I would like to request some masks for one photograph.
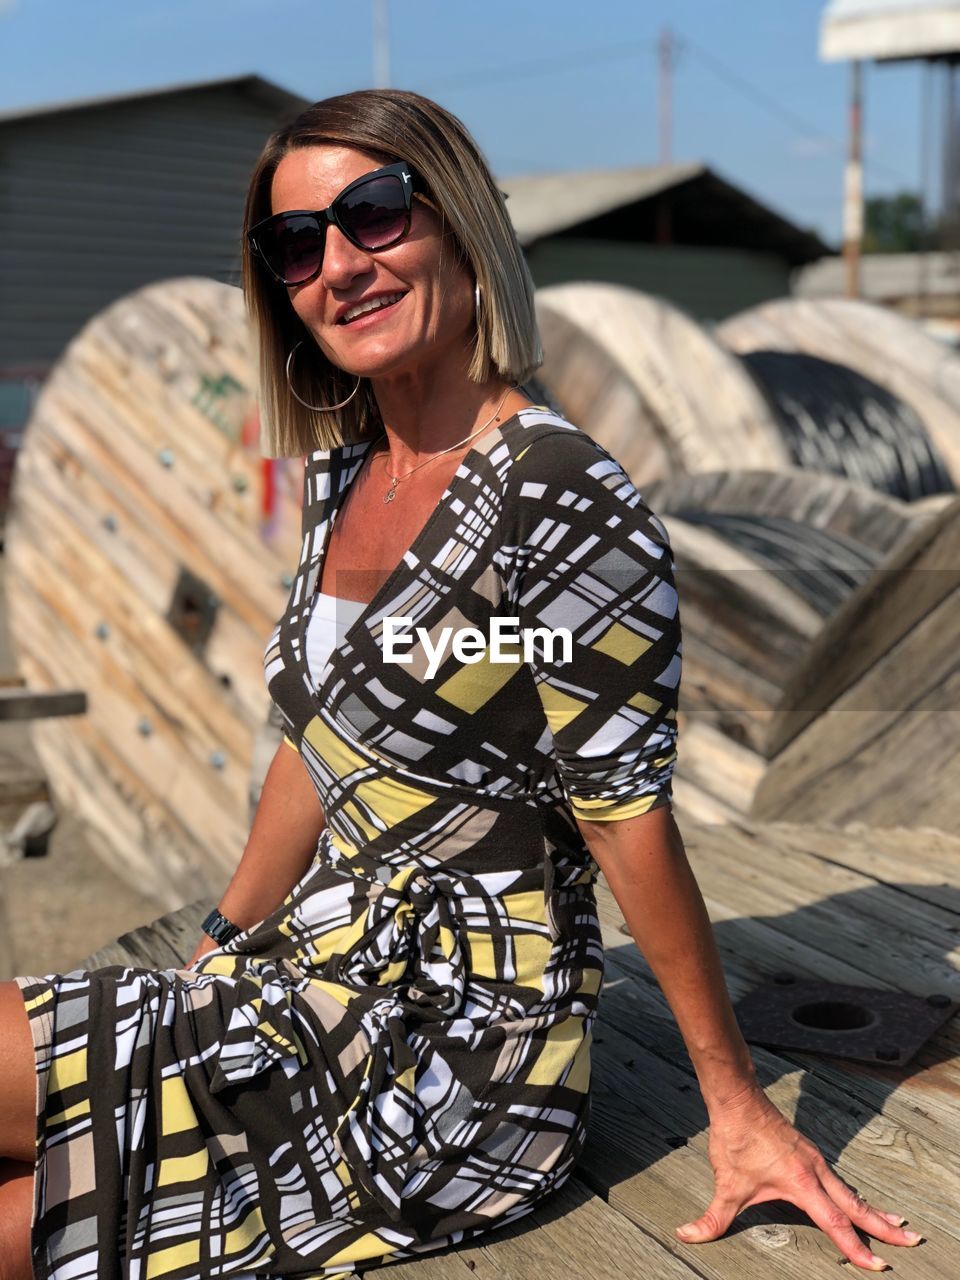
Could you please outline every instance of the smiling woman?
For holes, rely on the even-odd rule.
[[[541,360],[530,277],[491,173],[461,122],[413,93],[379,89],[321,101],[268,141],[251,181],[245,216],[244,288],[260,351],[265,453],[306,456],[301,554],[287,606],[264,647],[265,680],[286,724],[241,861],[186,968],[113,968],[18,979],[0,990],[0,1257],[4,1280],[134,1276],[172,1280],[336,1277],[468,1239],[527,1214],[569,1177],[583,1148],[590,1109],[590,1046],[605,963],[594,886],[601,866],[678,1017],[710,1111],[718,1194],[684,1240],[712,1239],[748,1204],[785,1197],[801,1204],[859,1266],[877,1266],[851,1223],[898,1244],[907,1238],[848,1190],[762,1093],[731,1010],[708,920],[670,812],[682,654],[679,609],[667,532],[615,460],[574,425],[530,402],[518,387]],[[494,645],[437,647],[450,628],[492,638],[499,618],[538,638],[518,661],[500,662]],[[408,617],[439,660],[387,661],[388,618]]]

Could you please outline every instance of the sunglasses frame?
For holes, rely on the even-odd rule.
[[[344,188],[324,210],[285,210],[255,224],[246,234],[252,250],[275,279],[285,287],[296,287],[308,283],[319,275],[322,269],[327,226],[333,224],[350,243],[366,252],[375,253],[397,244],[409,233],[412,221],[412,198],[415,193],[420,194],[422,182],[412,166],[400,161],[363,174]],[[373,181],[386,176],[398,176],[405,199],[405,224],[401,233],[387,243],[372,249],[358,241],[340,219],[338,205],[347,195]],[[322,237],[320,261],[315,271],[304,279],[288,283],[270,264],[259,245],[257,236],[281,219],[295,216],[317,218],[318,234]],[[431,206],[432,201],[421,195]]]

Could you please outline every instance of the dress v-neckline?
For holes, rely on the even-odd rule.
[[[328,681],[339,656],[340,646],[335,646],[314,682],[311,677],[306,658],[305,639],[319,584],[322,580],[326,557],[334,525],[344,505],[351,486],[373,442],[372,438],[349,446],[339,446],[327,452],[332,454],[357,445],[365,446],[357,458],[352,475],[338,494],[331,489],[328,508],[323,522],[324,530],[322,542],[307,573],[306,584],[310,582],[315,565],[317,569],[313,590],[308,593],[301,614],[299,633],[299,648],[308,686],[317,699]],[[400,573],[408,567],[406,561],[411,554],[415,554],[441,516],[459,484],[465,482],[468,473],[461,475],[461,469],[475,455],[487,456],[491,450],[474,445],[462,458],[423,526],[400,557],[399,561],[360,613],[352,621],[345,632],[341,644],[347,646],[353,633],[365,623],[370,615],[388,595]],[[519,421],[524,410],[520,409],[482,439],[484,443],[493,437],[493,447],[503,439],[505,429]]]

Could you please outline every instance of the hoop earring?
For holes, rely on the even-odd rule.
[[[327,406],[314,406],[302,399],[293,387],[291,379],[291,367],[294,355],[297,349],[303,344],[303,340],[297,342],[291,350],[286,360],[286,379],[290,390],[295,399],[305,407],[311,410],[319,412],[329,412],[344,407],[358,392],[363,375],[358,375],[357,384],[348,397],[339,403]]]

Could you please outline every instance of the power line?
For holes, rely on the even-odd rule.
[[[682,44],[696,57],[721,81],[764,108],[770,115],[778,119],[799,135],[828,143],[842,152],[843,144],[839,139],[806,121],[784,106],[780,101],[752,82],[746,79],[687,37],[682,37]],[[871,159],[870,167],[910,186],[914,186],[916,182],[886,164]]]
[[[564,57],[548,55],[518,63],[438,77],[428,76],[431,88],[455,87],[465,89],[510,81],[531,75],[550,74],[634,58],[639,54],[658,55],[658,43],[643,39],[587,50]],[[844,148],[842,140],[799,116],[775,97],[685,36],[673,32],[673,57],[675,66],[680,54],[688,50],[722,83],[751,101],[802,139],[814,139],[828,144],[842,155]],[[909,187],[916,187],[916,181],[883,162],[870,157],[869,168]]]
[[[494,82],[511,80],[525,75],[546,73],[552,74],[560,70],[573,69],[636,57],[638,53],[649,53],[657,47],[650,41],[634,41],[573,54],[567,57],[547,56],[518,63],[512,63],[507,67],[499,66],[483,70],[438,77],[429,76],[430,87],[462,87],[474,84],[487,85]]]

